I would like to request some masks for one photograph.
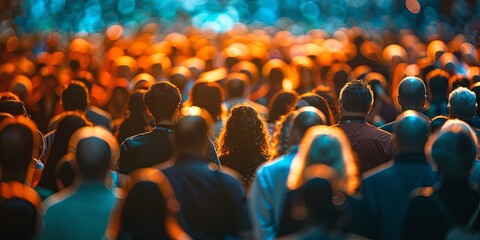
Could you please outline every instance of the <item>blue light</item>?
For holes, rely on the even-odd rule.
[[[118,3],[117,9],[121,14],[125,15],[129,14],[133,12],[135,8],[135,0],[120,0]]]

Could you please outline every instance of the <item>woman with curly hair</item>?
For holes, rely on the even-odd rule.
[[[231,168],[239,172],[241,181],[247,189],[255,177],[256,170],[261,164],[269,159],[270,155],[268,142],[270,138],[267,131],[267,127],[265,121],[261,118],[256,110],[250,106],[241,104],[236,106],[230,111],[217,143],[219,147],[219,156],[222,164]]]

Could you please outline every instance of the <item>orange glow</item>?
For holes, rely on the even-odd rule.
[[[282,81],[282,86],[285,91],[292,91],[293,89],[293,84],[291,80],[289,79],[284,79],[283,83]]]
[[[113,41],[117,40],[122,36],[123,32],[123,27],[119,25],[112,25],[106,30],[106,34],[108,38],[108,39]]]

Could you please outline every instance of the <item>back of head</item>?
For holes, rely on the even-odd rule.
[[[176,113],[179,108],[179,105],[181,101],[181,96],[180,92],[178,88],[172,84],[168,82],[160,82],[151,86],[149,90],[144,94],[144,101],[147,107],[157,122],[158,121],[164,119],[171,119]]]
[[[276,93],[275,94],[270,101],[269,108],[269,117],[268,122],[274,122],[278,120],[279,120],[280,116],[284,115],[294,110],[296,104],[298,100],[298,95],[296,92],[290,91],[285,91],[281,90]]]
[[[322,97],[314,93],[306,93],[301,95],[298,102],[296,106],[296,109],[298,109],[305,106],[311,106],[316,108],[322,112],[325,116],[327,122],[324,124],[328,125],[332,125],[334,124],[334,120],[332,112],[326,100]]]
[[[3,113],[7,113],[12,115],[13,116],[25,116],[28,114],[24,105],[21,101],[13,100],[3,100],[5,101],[0,101],[0,112]]]
[[[136,91],[130,95],[128,103],[128,108],[131,115],[133,114],[134,115],[138,113],[144,113],[146,109],[146,107],[143,99],[145,91],[143,90],[138,90]]]
[[[440,115],[441,116],[437,116],[432,119],[430,124],[431,132],[434,133],[441,129],[444,124],[449,120],[448,117]]]
[[[89,99],[88,95],[88,91],[86,87],[83,83],[79,82],[73,82],[63,91],[62,96],[62,101],[63,107],[65,111],[86,111],[88,104]]]
[[[321,125],[326,125],[327,121],[325,115],[314,107],[308,106],[299,109],[295,111],[291,121],[292,121],[292,127],[291,131],[292,131],[290,139],[292,145],[297,145],[308,129],[314,126]]]
[[[217,121],[223,113],[222,104],[225,98],[223,89],[218,83],[214,82],[209,82],[201,81],[194,84],[192,88],[191,95],[191,105],[199,107],[204,109],[208,111],[208,112],[215,121]]]
[[[283,71],[279,68],[277,67],[275,67],[271,69],[268,77],[268,80],[271,86],[280,87],[282,86],[283,78],[284,80],[284,75]]]
[[[430,131],[430,123],[428,119],[424,116],[417,112],[412,110],[404,111],[397,119],[394,131],[395,133],[395,137],[398,149],[401,152],[410,151],[423,152],[424,147],[429,135]]]
[[[287,186],[291,189],[295,189],[303,185],[308,177],[305,171],[308,167],[317,164],[321,164],[329,166],[338,173],[342,180],[335,184],[339,186],[342,191],[353,192],[358,185],[358,169],[354,161],[354,155],[347,137],[342,130],[334,127],[320,126],[316,126],[309,129],[303,138],[299,148],[298,153],[293,160],[287,182]]]
[[[459,87],[450,93],[448,101],[448,107],[452,118],[457,118],[461,120],[472,120],[476,112],[477,105],[476,102],[476,97],[475,93],[464,87]]]
[[[182,109],[181,114],[183,115],[178,121],[175,128],[175,143],[180,152],[187,151],[195,151],[198,153],[204,150],[207,145],[211,127],[213,123],[211,118],[207,111],[197,107],[192,107],[188,108]]]
[[[462,180],[467,179],[468,177],[477,153],[477,147],[475,141],[472,137],[472,134],[466,131],[460,126],[453,126],[455,127],[442,128],[438,135],[432,137],[427,145],[426,150],[428,157],[437,165],[439,174],[445,177],[453,179]]]
[[[125,200],[121,213],[121,228],[119,238],[122,239],[158,239],[165,238],[166,201],[159,188],[158,183],[147,181],[140,181],[133,186]]]
[[[227,92],[227,96],[230,98],[238,98],[245,97],[243,96],[247,93],[246,91],[248,87],[248,80],[246,75],[242,73],[230,73],[227,79],[227,87],[226,85]]]
[[[343,110],[354,113],[367,114],[369,111],[373,103],[373,93],[369,85],[365,81],[361,80],[355,80],[346,84],[343,88],[340,93],[339,101]]]
[[[425,85],[422,80],[416,77],[405,77],[400,83],[398,89],[399,98],[399,102],[401,106],[403,111],[408,110],[413,110],[420,111],[422,110],[426,100],[426,89]]]
[[[177,66],[170,69],[170,70],[168,74],[168,78],[170,82],[174,85],[181,91],[183,91],[183,90],[191,76],[191,73],[189,69],[183,66]]]
[[[449,86],[448,73],[445,72],[441,70],[434,70],[427,74],[426,82],[428,83],[430,91],[432,98],[441,97],[446,96],[448,89]]]
[[[72,136],[69,142],[69,153],[75,157],[74,166],[83,179],[102,180],[105,178],[106,174],[111,167],[113,162],[118,158],[119,152],[118,144],[114,136],[107,130],[101,127],[85,127],[76,131]]]
[[[3,177],[16,175],[21,176],[25,175],[32,160],[35,136],[35,128],[32,123],[29,123],[25,121],[9,120],[2,121],[0,128],[0,166],[3,173]]]

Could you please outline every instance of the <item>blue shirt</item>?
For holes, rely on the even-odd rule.
[[[63,239],[77,240],[84,239],[101,239],[106,229],[115,201],[114,193],[105,187],[103,182],[84,182],[75,190],[67,189],[59,192],[53,195],[49,198],[45,200],[46,210],[43,219],[45,229],[41,235],[41,239],[50,239],[48,240]]]
[[[298,146],[296,146],[291,148],[288,153],[260,167],[252,186],[251,195],[250,208],[254,230],[254,234],[257,239],[263,239],[267,240],[275,238],[282,212],[285,198],[285,195],[288,191],[286,184],[292,161],[298,150]]]

